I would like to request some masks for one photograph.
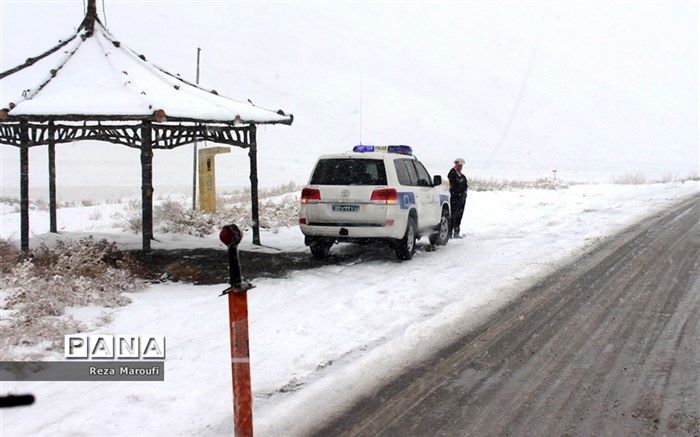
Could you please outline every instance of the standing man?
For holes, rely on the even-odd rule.
[[[462,169],[465,162],[461,157],[454,161],[454,167],[449,171],[448,176],[450,187],[451,224],[450,228],[453,233],[453,238],[462,238],[460,235],[460,226],[466,202],[468,185],[466,176],[462,174]]]

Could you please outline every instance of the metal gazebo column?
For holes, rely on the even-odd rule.
[[[88,0],[87,4],[87,8],[86,15],[84,21],[85,27],[88,32],[92,33],[94,30],[94,23],[97,16],[97,11],[96,0]]]
[[[249,151],[250,167],[251,195],[251,206],[253,226],[253,244],[257,245],[261,245],[260,238],[259,218],[258,201],[258,187],[257,164],[256,124],[251,124],[249,129],[250,141]]]
[[[56,211],[57,207],[56,194],[56,181],[55,158],[55,125],[53,120],[50,120],[48,126],[48,159],[49,181],[49,201],[50,223],[50,232],[57,233],[57,222]]]
[[[141,155],[140,155],[142,170],[142,248],[144,252],[151,250],[151,240],[153,237],[153,218],[152,197],[153,193],[152,178],[152,160],[153,156],[152,141],[152,127],[150,121],[143,121],[141,128]]]
[[[29,145],[28,124],[26,120],[22,120],[19,125],[20,129],[20,209],[21,229],[20,234],[21,250],[25,252],[29,251],[29,198],[28,190],[29,184]]]

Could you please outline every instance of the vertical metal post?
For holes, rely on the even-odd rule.
[[[97,11],[96,0],[87,0],[87,11],[86,16],[84,22],[86,30],[91,34],[94,30],[94,22],[97,17]]]
[[[94,17],[97,15],[97,11],[96,0],[88,0],[87,7],[87,15]]]
[[[50,120],[48,127],[49,142],[48,145],[48,159],[49,181],[49,201],[50,223],[50,232],[57,233],[57,215],[56,182],[55,159],[55,128],[54,121]]]
[[[196,210],[196,202],[197,180],[197,170],[198,146],[197,141],[194,141],[193,146],[193,168],[192,207],[193,210]],[[201,48],[197,47],[197,52],[196,75],[196,83],[199,84],[200,76],[200,56]]]
[[[247,437],[253,435],[252,398],[249,356],[248,312],[246,291],[228,293],[229,316],[230,322],[231,359],[234,407],[234,431],[236,437]]]
[[[228,294],[231,360],[233,403],[234,432],[236,437],[252,437],[253,432],[252,399],[249,353],[247,290],[253,288],[252,284],[242,282],[240,265],[237,247],[242,238],[242,231],[234,224],[223,226],[219,236],[220,240],[228,247],[228,251],[230,275],[230,287],[221,294]]]
[[[20,121],[20,138],[21,142],[20,149],[20,218],[21,222],[20,239],[21,250],[25,252],[29,251],[29,198],[28,189],[29,183],[29,142],[28,125],[26,121]]]
[[[253,244],[257,245],[261,245],[260,238],[259,220],[258,199],[258,187],[257,164],[256,124],[251,124],[249,128],[250,142],[249,154],[250,164],[251,197],[251,204],[253,227]]]
[[[193,173],[192,182],[192,210],[196,210],[197,200],[197,194],[196,196],[197,189],[197,170],[198,162],[197,163],[198,146],[196,140],[193,144],[193,164],[192,175]]]
[[[151,240],[153,236],[153,218],[152,197],[153,193],[152,178],[152,160],[153,156],[152,143],[152,130],[150,121],[144,121],[141,128],[141,151],[142,181],[142,247],[144,252],[150,251],[151,247]]]

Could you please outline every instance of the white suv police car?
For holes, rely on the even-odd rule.
[[[449,240],[449,194],[441,191],[441,176],[431,177],[426,169],[413,155],[410,146],[375,146],[359,145],[350,152],[321,156],[315,166],[307,186],[302,190],[299,223],[307,245],[315,257],[322,258],[328,255],[331,247],[337,242],[365,243],[379,240],[390,243],[400,260],[410,260],[415,252],[416,240],[427,235],[432,244],[445,245]]]

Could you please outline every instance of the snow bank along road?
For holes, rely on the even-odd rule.
[[[587,435],[679,434],[698,435],[700,431],[700,196],[696,196],[632,226],[532,288],[476,330],[359,403],[317,435],[498,435],[505,434],[558,435],[562,434]]]

